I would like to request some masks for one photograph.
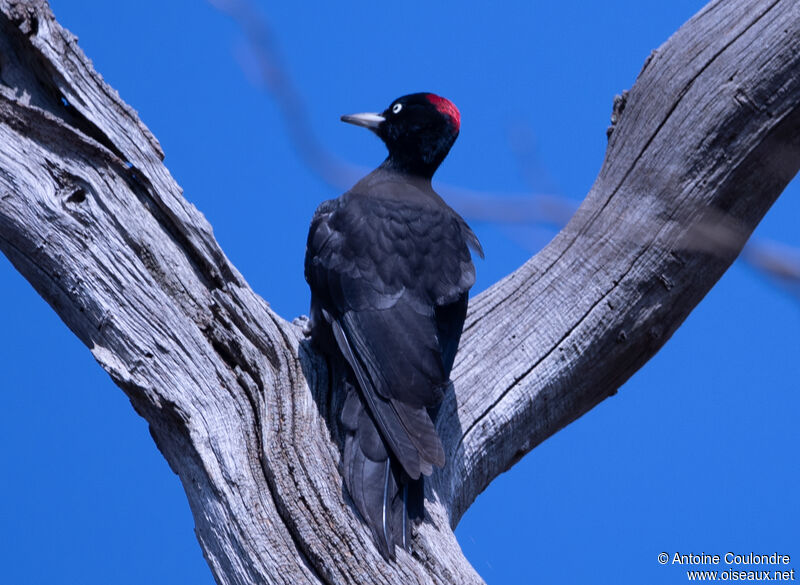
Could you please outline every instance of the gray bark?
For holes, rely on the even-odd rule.
[[[428,485],[428,519],[417,530],[413,556],[400,553],[397,564],[384,563],[347,501],[337,469],[339,454],[326,363],[307,348],[299,326],[276,316],[225,257],[204,217],[187,202],[162,162],[163,151],[133,110],[96,73],[71,34],[58,25],[44,0],[0,1],[0,248],[84,343],[150,425],[154,439],[185,488],[205,555],[218,583],[481,583],[463,556],[451,530],[479,492],[529,450],[609,396],[661,347],[736,257],[751,231],[800,166],[800,8],[794,0],[723,0],[711,2],[651,56],[618,113],[600,175],[574,218],[543,251],[473,301],[454,373],[454,389],[441,409],[438,423],[448,462]]]

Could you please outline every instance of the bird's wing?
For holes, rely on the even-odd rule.
[[[306,276],[332,327],[336,343],[355,373],[366,404],[378,427],[409,476],[415,479],[432,471],[432,465],[444,465],[443,449],[427,410],[441,401],[452,363],[452,340],[440,338],[456,328],[441,327],[437,307],[463,303],[465,311],[467,292],[474,281],[474,272],[459,217],[446,206],[419,207],[404,201],[364,198],[351,198],[319,213],[312,225],[306,262]]]
[[[442,466],[445,462],[443,449],[425,404],[419,404],[421,398],[433,404],[440,402],[443,389],[441,383],[426,381],[427,376],[420,372],[419,362],[425,361],[416,353],[430,351],[423,347],[412,348],[410,344],[393,344],[388,348],[380,341],[374,341],[372,321],[381,321],[374,314],[366,315],[362,312],[347,312],[341,320],[334,322],[333,327],[335,338],[356,375],[367,405],[388,443],[411,478],[416,479],[422,474],[429,475],[432,471],[432,465]],[[391,347],[399,348],[399,353],[392,356],[392,361],[387,363],[384,357],[391,354]],[[409,370],[400,379],[393,376],[405,365]]]

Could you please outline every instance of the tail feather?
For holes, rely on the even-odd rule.
[[[358,511],[369,528],[382,556],[394,561],[396,545],[409,551],[411,532],[411,521],[419,517],[422,509],[422,479],[412,481],[399,464],[393,462],[381,438],[377,427],[363,406],[358,392],[350,385],[342,412],[342,420],[345,431],[343,470],[346,487]]]

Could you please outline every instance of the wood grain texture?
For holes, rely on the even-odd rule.
[[[738,255],[750,233],[797,171],[800,158],[800,56],[800,6],[796,2],[719,0],[709,3],[649,58],[629,94],[610,139],[603,166],[589,194],[571,221],[542,252],[473,301],[454,370],[456,391],[442,410],[441,429],[448,433],[446,453],[449,464],[438,485],[454,526],[475,497],[497,476],[535,446],[610,395],[657,352]]]
[[[621,106],[598,179],[576,215],[554,241],[521,268],[473,300],[454,374],[454,390],[443,404],[438,423],[448,462],[429,484],[428,519],[417,529],[413,556],[400,552],[397,564],[385,564],[349,504],[340,479],[336,397],[328,391],[336,376],[303,340],[302,321],[290,323],[276,316],[225,257],[204,217],[187,201],[163,164],[163,151],[132,109],[96,73],[71,34],[59,26],[44,0],[0,0],[0,219],[0,248],[85,344],[150,425],[155,442],[182,481],[195,518],[198,538],[218,583],[481,583],[464,558],[451,530],[479,492],[529,450],[610,395],[661,347],[736,257],[749,234],[800,166],[800,10],[793,0],[720,0],[709,4],[654,53]]]

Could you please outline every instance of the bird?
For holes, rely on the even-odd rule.
[[[364,113],[341,116],[342,121],[372,130],[389,150],[385,160],[340,197],[321,203],[314,214],[308,234],[304,269],[311,293],[308,333],[314,346],[328,356],[344,361],[348,378],[340,418],[344,441],[341,471],[347,491],[384,559],[396,560],[395,547],[410,551],[411,525],[424,517],[423,479],[445,463],[445,453],[432,418],[451,384],[449,378],[463,329],[470,290],[476,279],[470,249],[483,258],[482,246],[469,225],[432,189],[432,176],[448,154],[460,131],[460,112],[451,101],[432,93],[414,93],[397,98],[381,113]]]

